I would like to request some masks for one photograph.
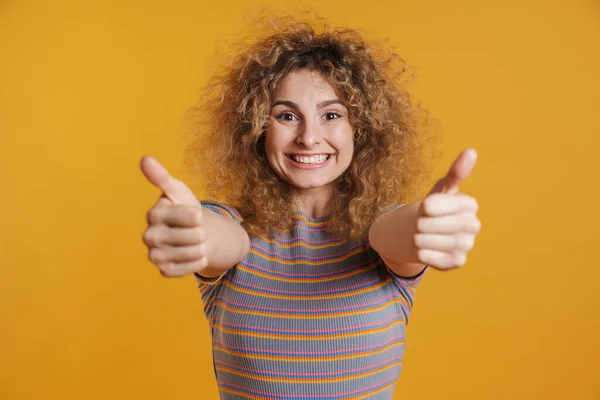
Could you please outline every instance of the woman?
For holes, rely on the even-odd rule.
[[[463,265],[481,225],[476,215],[478,206],[472,197],[458,193],[458,184],[469,175],[477,158],[474,149],[465,151],[422,201],[399,205],[425,168],[420,153],[426,120],[400,85],[404,69],[398,56],[380,58],[354,30],[318,30],[306,23],[292,23],[247,47],[212,84],[201,105],[205,124],[198,134],[201,146],[191,148],[216,197],[225,201],[198,201],[187,185],[173,178],[155,159],[144,157],[141,168],[148,179],[163,192],[158,202],[148,213],[148,228],[144,234],[150,259],[166,277],[196,275],[212,335],[215,371],[222,398],[301,399],[391,398],[401,370],[404,351],[405,328],[416,290],[428,266],[443,270]]]

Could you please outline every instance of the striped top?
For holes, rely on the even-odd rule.
[[[405,344],[405,327],[417,287],[424,273],[412,278],[401,278],[389,270],[369,244],[367,237],[352,239],[337,237],[325,231],[327,217],[314,219],[299,213],[295,220],[293,231],[251,238],[250,252],[235,266],[218,278],[208,279],[196,275],[212,335],[214,367],[222,399],[391,399],[401,371]],[[204,200],[202,206],[242,223],[239,213],[228,205]]]

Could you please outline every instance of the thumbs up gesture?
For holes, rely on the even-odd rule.
[[[180,277],[200,270],[208,264],[204,244],[206,237],[206,233],[203,223],[203,210],[193,192],[182,182],[173,178],[164,167],[151,157],[144,157],[141,161],[141,169],[148,180],[154,185],[160,189],[162,193],[157,202],[147,213],[148,226],[143,235],[143,240],[149,249],[148,257],[159,269],[162,275],[168,277]]]
[[[477,155],[475,149],[467,149],[459,155],[450,168],[447,174],[437,182],[421,204],[418,212],[417,229],[415,240],[419,262],[427,264],[436,269],[449,269],[463,266],[466,262],[467,253],[473,248],[475,238],[481,228],[481,223],[477,217],[478,203],[473,197],[459,193],[459,186],[471,173],[476,163]]]

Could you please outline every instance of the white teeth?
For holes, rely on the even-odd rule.
[[[302,163],[310,164],[319,163],[325,162],[328,158],[328,155],[317,155],[309,157],[295,155],[291,155],[291,157],[295,162]]]

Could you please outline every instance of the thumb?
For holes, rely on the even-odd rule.
[[[193,192],[182,182],[172,177],[169,173],[160,163],[150,156],[146,156],[142,158],[140,165],[143,173],[150,182],[161,190],[166,197],[174,204],[185,204],[198,205],[199,202]]]
[[[453,163],[446,175],[437,182],[430,192],[430,194],[437,193],[441,193],[454,194],[458,193],[458,186],[472,173],[477,159],[477,153],[474,149],[470,148],[462,152]]]

